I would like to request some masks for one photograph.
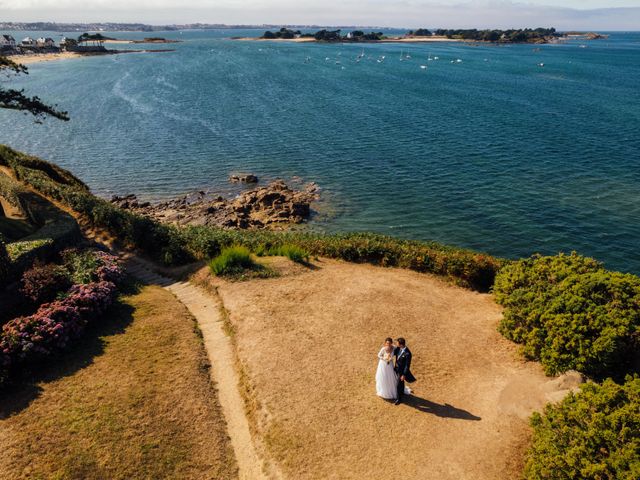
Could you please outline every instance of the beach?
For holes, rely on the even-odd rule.
[[[19,55],[11,56],[10,58],[17,63],[24,64],[30,64],[58,60],[78,58],[84,55],[76,52],[58,52],[56,53],[31,54],[25,55]]]

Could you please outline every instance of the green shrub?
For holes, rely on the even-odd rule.
[[[589,375],[598,377],[622,375],[628,371],[639,350],[640,328],[640,278],[634,275],[608,271],[597,261],[574,254],[546,257],[536,256],[513,263],[503,268],[498,274],[494,287],[496,301],[505,307],[504,314],[499,330],[505,337],[522,344],[525,356],[531,359],[540,360],[548,374],[555,374],[574,369]]]
[[[233,245],[242,245],[259,254],[272,251],[284,245],[296,246],[311,255],[342,259],[347,261],[405,268],[427,273],[432,273],[448,277],[463,286],[481,291],[488,291],[493,284],[496,273],[506,261],[483,254],[441,245],[433,242],[408,241],[371,233],[353,233],[326,235],[308,232],[284,232],[227,230],[210,227],[188,227],[180,231],[185,246],[194,257],[202,259],[217,256],[223,248]]]
[[[259,256],[271,255],[272,256],[284,256],[297,263],[306,264],[309,260],[310,254],[305,250],[298,246],[290,244],[287,244],[269,249],[263,246],[258,247],[258,251],[255,253]]]
[[[212,272],[216,275],[230,275],[242,273],[244,270],[252,268],[256,265],[251,258],[250,252],[246,247],[240,246],[234,246],[223,249],[221,253],[209,263]]]
[[[608,379],[601,385],[593,383],[584,384],[578,394],[571,394],[560,403],[547,405],[543,415],[534,414],[531,421],[534,431],[532,445],[528,453],[524,476],[526,480],[636,480],[640,478],[640,378],[630,378],[621,386]]]

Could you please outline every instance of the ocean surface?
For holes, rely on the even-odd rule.
[[[146,199],[157,200],[201,189],[229,193],[228,174],[247,170],[265,179],[297,177],[320,184],[324,196],[311,227],[327,231],[373,231],[406,238],[432,240],[512,258],[574,250],[598,258],[611,268],[640,274],[640,33],[612,33],[608,40],[550,45],[469,46],[456,43],[333,45],[230,41],[231,36],[259,36],[259,31],[216,30],[153,33],[184,42],[170,45],[115,46],[111,48],[175,48],[176,52],[106,56],[33,64],[27,77],[12,78],[6,85],[18,86],[69,111],[71,122],[49,120],[37,125],[29,116],[0,110],[0,141],[71,169],[102,197],[133,192]],[[150,34],[122,32],[110,35],[120,38],[141,38]],[[28,32],[14,32],[21,39]]]

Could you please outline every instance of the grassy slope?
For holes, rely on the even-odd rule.
[[[192,318],[170,293],[156,287],[146,287],[139,293],[126,298],[99,327],[87,333],[87,342],[47,368],[42,378],[32,384],[5,394],[0,401],[0,478],[113,479],[205,478],[237,478],[236,467],[215,391],[209,381],[206,357]]]

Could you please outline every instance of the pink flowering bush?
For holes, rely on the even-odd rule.
[[[70,249],[62,252],[62,256],[65,266],[69,271],[75,284],[84,284],[99,281],[110,281],[116,283],[122,280],[123,274],[118,257],[102,251],[90,250],[86,250],[82,251],[74,249]]]
[[[103,314],[113,303],[117,294],[116,282],[120,281],[124,274],[116,257],[103,252],[90,252],[96,260],[95,280],[89,283],[73,285],[67,292],[64,298],[43,305],[32,315],[16,318],[5,324],[0,332],[0,385],[6,379],[10,371],[18,365],[38,360],[53,354],[66,348],[81,336],[87,324]]]
[[[37,264],[23,274],[21,281],[21,285],[20,292],[25,299],[35,306],[51,301],[60,293],[68,290],[71,285],[71,280],[67,271],[64,267],[58,265],[52,264],[43,265]]]

